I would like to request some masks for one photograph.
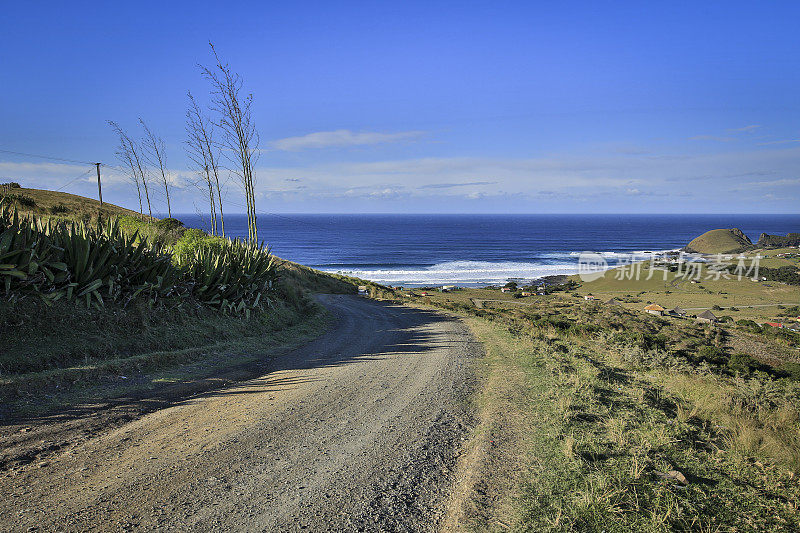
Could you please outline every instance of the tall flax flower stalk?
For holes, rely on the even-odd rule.
[[[217,115],[215,124],[221,133],[220,144],[226,157],[232,164],[231,170],[239,179],[245,194],[248,226],[248,241],[256,244],[258,240],[254,186],[256,178],[254,168],[258,155],[259,138],[252,116],[253,94],[241,95],[243,82],[241,76],[233,72],[228,64],[221,61],[212,43],[209,43],[215,59],[215,65],[211,67],[200,66],[204,77],[211,83],[212,89],[211,93],[212,97],[211,110]]]

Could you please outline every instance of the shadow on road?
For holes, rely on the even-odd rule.
[[[259,360],[229,368],[223,375],[211,375],[200,379],[184,380],[158,386],[141,394],[98,399],[46,415],[23,418],[0,422],[0,427],[66,422],[92,415],[114,411],[118,413],[114,422],[121,424],[144,414],[192,400],[198,400],[213,394],[246,394],[281,391],[301,383],[297,378],[270,377],[274,372],[344,365],[396,355],[412,355],[423,356],[426,352],[447,345],[434,341],[433,335],[426,331],[426,326],[453,319],[440,313],[346,295],[318,295],[317,300],[328,309],[335,319],[333,326],[323,335],[301,347],[276,357],[266,352]]]

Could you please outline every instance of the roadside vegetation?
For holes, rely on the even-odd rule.
[[[460,523],[481,530],[576,531],[756,530],[799,529],[800,474],[800,338],[787,330],[781,333],[744,322],[721,326],[703,325],[687,320],[661,318],[618,306],[554,296],[541,297],[527,306],[499,302],[479,309],[457,292],[428,294],[424,303],[461,314],[487,350],[477,366],[485,381],[477,400],[481,421],[470,448],[484,450],[466,470],[478,471]],[[497,291],[469,291],[472,296]]]
[[[89,222],[27,211],[21,214],[3,198],[0,202],[0,302],[0,398],[7,402],[92,383],[99,379],[114,380],[125,374],[177,366],[209,356],[216,349],[235,350],[237,345],[252,351],[260,339],[263,346],[283,332],[296,330],[298,339],[322,332],[319,326],[326,323],[323,310],[312,299],[311,292],[354,293],[359,280],[330,275],[276,258],[266,248],[185,228],[176,219],[147,220],[127,215]]]

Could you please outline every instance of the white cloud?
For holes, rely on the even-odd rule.
[[[743,127],[727,129],[726,131],[733,133],[752,133],[756,130],[762,126],[754,124],[755,125],[748,125]]]
[[[676,199],[690,192],[693,197],[702,198],[711,195],[720,200],[738,184],[748,181],[746,177],[790,175],[800,162],[800,148],[787,148],[777,150],[759,150],[696,154],[664,154],[634,158],[619,154],[594,155],[578,154],[565,154],[534,158],[439,157],[363,162],[343,162],[281,168],[258,168],[258,174],[261,190],[270,191],[274,200],[299,201],[317,199],[334,200],[342,198],[390,198],[417,201],[424,198],[476,199],[499,194],[531,199],[550,197],[576,199],[621,198],[634,196],[639,198],[672,197]],[[277,192],[287,176],[299,176],[308,189]]]
[[[285,151],[297,151],[306,149],[340,147],[347,147],[382,144],[418,139],[425,133],[421,131],[411,131],[390,133],[370,132],[354,132],[344,129],[340,130],[310,133],[306,135],[275,140],[270,143],[273,148]]]
[[[800,199],[795,177],[800,160],[800,146],[788,145],[774,148],[690,154],[663,151],[638,157],[613,152],[597,153],[568,153],[532,158],[444,157],[364,161],[310,162],[305,158],[292,165],[257,168],[256,193],[271,210],[338,209],[356,208],[366,210],[399,209],[466,209],[517,202],[517,210],[533,209],[532,205],[568,211],[579,202],[591,210],[627,209],[633,206],[663,211],[712,209],[702,202],[712,202],[732,208],[783,209]],[[0,177],[15,178],[26,186],[55,189],[89,169],[79,165],[0,162]],[[139,208],[134,190],[122,174],[106,167],[103,184],[109,184],[109,201]],[[187,185],[194,177],[191,170],[172,169],[174,181],[188,183],[181,194],[173,196],[174,204],[204,206],[203,190]],[[93,197],[96,189],[93,173],[88,173],[64,191]],[[769,202],[763,199],[752,205],[740,191],[774,192],[779,186],[781,191],[779,198]],[[242,208],[237,180],[230,180],[229,191],[232,211]],[[158,187],[151,190],[159,204],[164,203]]]
[[[800,139],[789,139],[785,140],[782,140],[772,141],[760,143],[758,145],[760,146],[777,145],[785,144],[800,143]]]
[[[735,140],[731,137],[716,136],[714,135],[699,135],[688,138],[690,139],[687,140],[715,141],[722,142],[727,142]]]

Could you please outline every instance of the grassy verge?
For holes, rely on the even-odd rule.
[[[330,317],[320,308],[317,313],[308,315],[293,323],[262,328],[257,335],[229,336],[223,340],[189,348],[146,352],[129,357],[98,360],[94,363],[6,377],[0,380],[0,389],[5,396],[0,417],[12,419],[25,418],[87,405],[98,406],[118,398],[148,397],[158,390],[173,386],[176,390],[166,395],[178,397],[223,385],[229,381],[250,378],[253,371],[246,368],[249,364],[270,359],[299,346],[322,334],[330,325]],[[213,383],[200,383],[211,379]]]
[[[673,351],[669,340],[665,346],[646,348],[619,331],[642,331],[646,325],[668,325],[621,309],[604,309],[582,303],[566,304],[555,300],[536,309],[453,309],[446,295],[433,295],[431,304],[460,312],[487,352],[479,366],[486,375],[478,400],[482,421],[469,449],[482,451],[465,471],[472,471],[472,495],[465,507],[461,523],[478,530],[563,531],[775,530],[800,528],[800,487],[796,473],[800,471],[797,381],[756,373],[731,373]]]

